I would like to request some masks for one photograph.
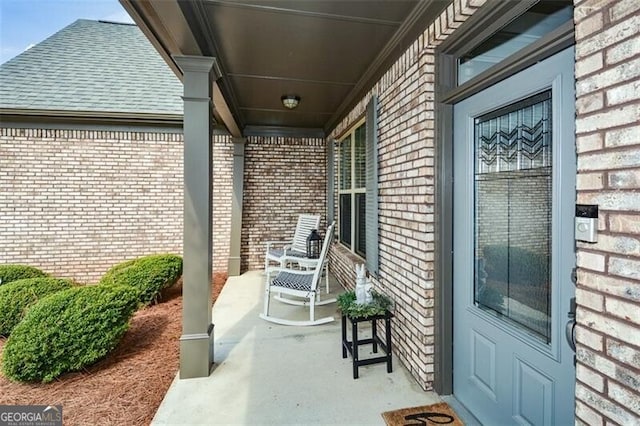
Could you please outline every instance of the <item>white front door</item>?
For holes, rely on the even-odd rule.
[[[570,303],[576,292],[571,277],[575,262],[573,224],[575,201],[575,127],[574,58],[573,48],[569,48],[455,105],[454,112],[454,395],[485,425],[520,424],[545,425],[574,425],[575,354],[564,336]]]

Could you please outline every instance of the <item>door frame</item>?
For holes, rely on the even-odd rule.
[[[498,0],[489,0],[457,29],[435,50],[435,72],[436,76],[435,91],[435,173],[436,177],[435,198],[436,207],[434,288],[435,292],[434,339],[434,390],[441,395],[453,395],[453,167],[453,104],[470,96],[574,44],[574,25],[571,21],[462,85],[457,86],[456,63],[458,57],[472,49],[509,22],[526,11],[540,0],[529,0],[518,2],[502,2]]]

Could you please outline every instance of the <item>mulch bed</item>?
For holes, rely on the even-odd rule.
[[[182,280],[175,285],[164,291],[158,303],[137,312],[132,320],[130,328],[116,349],[106,358],[81,372],[66,374],[48,384],[27,384],[12,382],[0,375],[0,405],[63,405],[63,424],[68,425],[148,425],[177,373],[179,362],[179,340],[182,323]],[[216,273],[213,279],[213,297],[214,303],[227,279],[226,274]],[[6,341],[0,338],[0,352]]]

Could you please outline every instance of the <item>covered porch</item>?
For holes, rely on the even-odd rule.
[[[212,351],[219,333],[210,315],[209,284],[212,265],[212,241],[221,222],[228,221],[229,251],[224,256],[231,277],[256,268],[266,240],[283,238],[297,213],[321,214],[321,230],[335,219],[339,228],[330,255],[331,267],[343,287],[353,286],[354,265],[365,263],[376,280],[376,287],[397,302],[394,334],[397,344],[396,365],[406,365],[422,390],[434,389],[433,248],[432,240],[433,226],[433,121],[427,117],[434,100],[426,91],[431,83],[427,45],[459,25],[479,6],[445,0],[361,2],[219,1],[215,0],[177,1],[120,0],[124,7],[184,84],[184,298],[180,377],[184,379],[209,376],[218,362]],[[336,189],[346,174],[339,143],[347,137],[354,139],[351,169],[359,186],[350,188],[348,205]],[[225,180],[232,180],[231,207],[219,216],[216,195]],[[223,156],[233,152],[226,178],[217,179],[221,137]],[[395,141],[409,137],[411,154]],[[398,163],[396,177],[383,168]],[[413,178],[402,184],[398,178],[408,172]],[[366,120],[366,150],[362,141]],[[384,218],[383,208],[395,210]],[[355,127],[360,139],[356,146]],[[430,32],[437,23],[438,32]]]
[[[185,295],[180,377],[208,384],[209,376],[223,383],[228,364],[241,346],[248,349],[232,383],[242,382],[241,404],[261,415],[269,403],[254,384],[261,380],[282,405],[277,412],[297,410],[287,403],[309,393],[321,401],[326,381],[306,393],[303,386],[291,398],[282,378],[304,369],[284,362],[280,348],[258,350],[266,367],[253,369],[252,353],[268,341],[281,341],[281,347],[297,348],[296,357],[310,353],[295,338],[322,344],[317,350],[326,361],[338,343],[328,327],[306,330],[269,329],[255,314],[249,329],[242,313],[230,329],[214,329],[207,298],[211,264],[212,205],[211,135],[217,126],[233,140],[233,197],[229,270],[231,276],[256,268],[266,240],[283,234],[283,217],[291,212],[322,214],[322,227],[336,219],[338,235],[330,253],[330,267],[343,287],[353,287],[354,265],[364,263],[372,274],[375,288],[394,300],[394,359],[410,372],[408,391],[384,392],[386,400],[402,394],[401,406],[428,403],[434,394],[455,395],[485,424],[528,423],[533,424],[574,423],[576,407],[598,407],[585,389],[577,405],[576,356],[580,367],[580,338],[564,332],[568,308],[571,328],[580,323],[576,286],[563,284],[577,262],[573,226],[576,196],[576,133],[581,134],[576,108],[576,61],[594,50],[597,43],[582,42],[575,23],[594,11],[580,0],[503,2],[496,0],[341,2],[224,0],[172,1],[120,0],[185,84],[185,199]],[[495,140],[514,134],[524,156],[554,151],[553,161],[540,166],[517,163],[522,170],[545,168],[550,188],[541,204],[524,197],[522,213],[512,215],[528,220],[533,204],[546,206],[544,228],[546,268],[543,291],[530,298],[546,302],[541,311],[552,321],[543,340],[523,324],[502,320],[502,297],[495,309],[478,299],[484,288],[484,261],[491,250],[477,250],[478,221],[480,204],[470,207],[473,200],[485,200],[488,207],[502,203],[474,192],[474,166],[495,150]],[[541,102],[556,102],[531,124],[518,120],[485,136],[471,131],[478,123],[522,111]],[[360,383],[339,372],[350,364],[338,362],[310,370],[333,374],[344,396],[334,393],[334,401],[350,401]],[[319,403],[295,419],[349,423],[349,407],[321,412]],[[376,418],[381,411],[372,391],[352,422],[362,423],[373,404]],[[531,238],[514,236],[509,228],[497,244],[515,248]],[[231,335],[229,330],[239,332],[230,351],[213,354]],[[529,132],[551,122],[543,143],[532,144],[542,133]],[[621,3],[618,21],[630,13]],[[179,381],[174,389],[195,387]],[[261,191],[264,182],[273,183],[268,191]],[[250,422],[247,416],[228,421]],[[581,286],[579,270],[573,283]],[[275,416],[269,422],[287,421]]]
[[[187,380],[175,379],[156,414],[152,424],[351,424],[384,425],[381,412],[414,406],[428,405],[442,400],[433,392],[424,392],[403,366],[395,358],[393,372],[387,375],[384,363],[360,368],[360,377],[356,380],[352,379],[351,358],[341,359],[340,322],[335,304],[318,307],[319,315],[335,315],[336,322],[314,327],[287,327],[266,322],[258,318],[262,305],[264,275],[259,271],[251,271],[238,276],[229,278],[213,309],[213,320],[216,325],[215,354],[216,365],[210,377]],[[303,319],[307,314],[306,309],[273,302],[273,308],[289,318],[299,315]],[[343,290],[332,276],[330,292],[334,295]],[[458,414],[463,414],[457,406]]]

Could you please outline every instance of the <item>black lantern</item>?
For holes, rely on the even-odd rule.
[[[321,243],[322,239],[318,231],[313,229],[307,238],[307,257],[313,259],[317,259],[320,255]]]

